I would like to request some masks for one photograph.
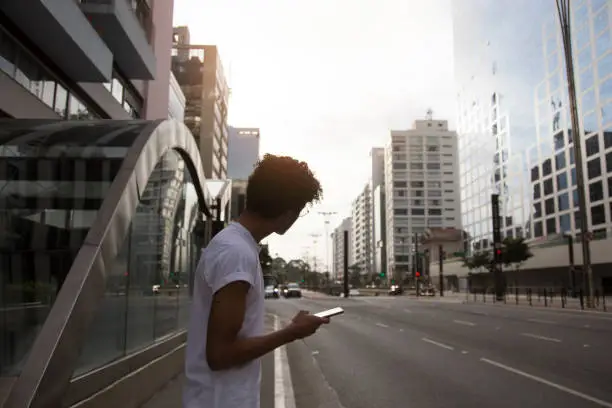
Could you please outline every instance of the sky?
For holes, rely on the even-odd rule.
[[[283,236],[275,235],[267,239],[271,252],[288,260],[309,256],[310,263],[316,255],[319,266],[331,261],[331,239],[324,239],[344,218],[350,216],[351,203],[370,178],[371,166],[369,154],[372,147],[384,146],[390,137],[390,130],[410,128],[414,120],[424,118],[428,108],[432,108],[435,119],[449,119],[453,125],[455,116],[455,90],[453,80],[451,0],[175,0],[174,25],[189,25],[192,43],[218,46],[231,91],[228,121],[234,127],[259,127],[261,131],[260,153],[286,154],[307,162],[322,183],[324,196],[322,202],[316,205]],[[327,232],[321,212],[333,212]],[[319,235],[316,244],[312,234]]]

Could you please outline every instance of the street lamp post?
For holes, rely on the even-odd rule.
[[[591,265],[590,243],[588,231],[587,208],[583,166],[583,161],[576,95],[571,37],[570,0],[555,0],[562,36],[566,69],[571,121],[575,160],[575,164],[579,205],[578,209],[580,222],[583,266],[582,271],[586,275],[587,285],[587,306],[591,309],[594,305],[594,294],[593,279]]]
[[[337,212],[319,212],[319,214],[324,216],[325,218],[324,222],[325,226],[325,240],[326,262],[327,272],[330,272],[329,252],[329,228],[330,222],[329,217],[333,215],[337,214]]]

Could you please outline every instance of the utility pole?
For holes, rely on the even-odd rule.
[[[326,242],[325,240],[326,262],[327,272],[330,272],[329,252],[329,228],[330,222],[329,218],[333,215],[337,214],[337,212],[325,212],[321,211],[318,213],[324,217],[325,235]]]
[[[583,265],[582,272],[587,282],[587,307],[594,308],[594,293],[592,269],[591,270],[590,238],[588,232],[588,225],[586,203],[586,195],[584,181],[583,161],[582,150],[582,138],[580,134],[574,75],[573,57],[571,37],[570,0],[556,0],[556,4],[562,36],[565,62],[572,129],[572,133],[575,159],[576,179],[579,200],[578,207],[580,222]]]
[[[344,277],[343,281],[344,297],[348,298],[350,292],[349,287],[349,258],[348,254],[349,250],[349,242],[348,231],[344,229],[343,234],[343,267]]]
[[[416,281],[416,295],[418,298],[420,294],[419,291],[419,286],[420,281],[419,276],[422,272],[423,271],[419,271],[419,254],[418,249],[419,251],[418,238],[418,233],[415,232],[414,237],[414,272],[413,274]]]
[[[440,296],[443,297],[444,295],[444,283],[443,268],[444,254],[443,245],[439,245],[438,249],[439,261],[439,276]]]
[[[311,236],[313,239],[313,254],[314,252],[313,261],[314,261],[313,268],[313,272],[316,272],[317,268],[317,264],[316,247],[320,234],[310,234],[310,238]]]

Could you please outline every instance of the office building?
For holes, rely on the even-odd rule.
[[[385,247],[384,225],[385,221],[384,214],[384,147],[373,147],[370,152],[371,174],[369,182],[369,188],[372,195],[371,200],[371,216],[369,217],[372,242],[370,246],[371,253],[369,257],[371,264],[370,268],[373,273],[380,274],[383,269],[383,265],[387,262],[382,262],[382,258],[377,258],[377,256],[382,254],[381,250]]]
[[[168,117],[169,95],[170,54],[173,1],[156,2],[152,8],[149,1],[108,1],[103,8],[93,2],[58,1],[42,2],[5,1],[0,3],[0,116],[14,118],[83,119],[93,118],[114,119],[130,119],[134,118],[155,119]]]
[[[359,194],[352,203],[351,208],[351,256],[349,263],[352,268],[359,271],[363,275],[369,276],[372,272],[372,232],[371,228],[372,224],[371,220],[372,214],[372,196],[369,183],[367,183]]]
[[[387,254],[388,275],[399,280],[413,270],[415,239],[429,227],[451,227],[460,228],[460,204],[457,149],[457,133],[448,129],[448,122],[444,120],[434,120],[429,112],[426,120],[416,120],[411,130],[392,130],[390,140],[385,149],[385,186]]]
[[[199,45],[191,44],[188,27],[175,27],[173,36],[172,65],[172,70],[186,97],[185,122],[192,132],[198,144],[203,163],[206,178],[221,179],[227,179],[228,141],[227,111],[229,95],[229,89],[225,76],[220,56],[217,47],[213,45]]]
[[[259,153],[260,131],[258,128],[235,128],[230,126],[228,132],[228,165],[227,163],[228,178],[235,180],[247,180],[259,160]]]
[[[247,180],[233,179],[231,182],[231,199],[230,220],[236,220],[245,209],[246,207],[246,189],[248,184]]]
[[[503,236],[522,236],[528,239],[540,241],[558,238],[560,234],[577,233],[581,228],[576,210],[578,205],[571,119],[569,115],[565,62],[555,2],[541,2],[506,0],[491,2],[470,0],[453,4],[455,72],[458,89],[458,121],[462,215],[463,226],[467,233],[468,249],[475,250],[491,248],[492,232],[490,194],[500,194],[500,211],[503,218]],[[610,12],[610,2],[602,0],[572,1],[572,37],[586,189],[588,229],[605,237],[612,225],[611,193],[612,188],[612,58]],[[509,30],[521,34],[509,36]]]
[[[372,245],[373,273],[378,275],[383,274],[386,279],[388,276],[387,270],[386,247],[386,221],[385,188],[383,184],[379,184],[373,191],[372,208],[372,222],[373,226],[372,230],[373,243]]]
[[[348,231],[348,238],[349,242],[348,247],[349,251],[348,255],[350,267],[351,253],[351,238],[352,234],[351,229],[352,223],[350,217],[346,217],[334,230],[332,234],[332,241],[333,277],[336,281],[342,280],[344,275],[344,231]]]

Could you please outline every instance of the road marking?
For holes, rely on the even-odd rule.
[[[521,333],[522,336],[529,337],[536,339],[560,343],[561,341],[560,339],[552,338],[538,335],[529,333]]]
[[[376,326],[384,328],[389,328],[389,326],[385,324],[377,322],[376,325]]]
[[[404,312],[408,313],[412,313],[413,312],[409,309],[404,309]]]
[[[458,320],[453,320],[453,322],[459,324],[469,326],[474,326],[477,324],[468,321]]]
[[[285,346],[274,349],[274,374],[275,378],[274,385],[275,401],[274,408],[296,408],[295,399],[291,377],[289,369],[288,360]],[[280,330],[280,318],[275,314],[274,321],[274,327],[275,331]]]
[[[399,331],[402,332],[405,330],[402,328],[400,328]]]
[[[484,358],[480,358],[481,361],[532,380],[559,390],[607,408],[612,408],[612,403],[608,402],[602,400],[583,393],[550,381],[540,377],[530,374],[495,361]]]
[[[588,325],[584,325],[584,328],[590,328],[590,325],[586,324]]]
[[[432,344],[445,349],[450,350],[454,350],[454,347],[446,345],[447,344],[440,343],[427,338],[422,338],[422,341]]]
[[[583,346],[584,348],[588,348],[591,346],[588,344],[584,344]]]
[[[548,320],[540,319],[527,319],[528,321],[536,323],[551,324],[556,324],[556,322]]]
[[[463,350],[461,353],[464,354],[468,354],[468,351]]]

